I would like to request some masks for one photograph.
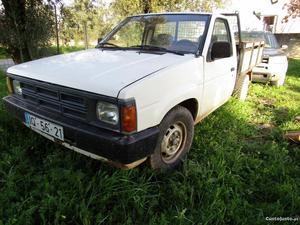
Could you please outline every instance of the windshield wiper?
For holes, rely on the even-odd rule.
[[[162,47],[151,45],[136,45],[128,47],[131,48],[140,48],[141,52],[142,50],[146,50],[161,51],[171,53],[183,56],[184,54],[184,53],[180,51],[172,50]]]
[[[102,42],[100,43],[96,46],[101,48],[102,46],[102,48],[105,47],[112,46],[108,48],[124,49],[124,48],[115,44],[108,42]]]

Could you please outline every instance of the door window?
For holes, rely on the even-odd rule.
[[[230,50],[229,48],[230,54],[231,57],[232,55],[232,43],[229,28],[227,21],[223,19],[216,19],[213,30],[213,32],[211,40],[209,54],[210,52],[211,54],[212,47],[215,42],[228,42],[230,45]],[[210,62],[211,60],[211,58],[210,53],[208,59]]]

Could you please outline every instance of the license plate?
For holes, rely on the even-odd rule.
[[[25,123],[26,125],[34,130],[37,130],[47,134],[55,138],[63,141],[64,140],[64,136],[63,127],[54,123],[48,121],[37,117],[25,112]]]

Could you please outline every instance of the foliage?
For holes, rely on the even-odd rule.
[[[233,98],[195,128],[195,137],[187,162],[181,170],[167,174],[158,174],[144,166],[131,170],[120,170],[73,152],[48,141],[23,126],[4,110],[2,100],[0,105],[0,224],[10,225],[17,224],[149,224],[266,224],[265,218],[274,216],[291,217],[299,216],[300,208],[300,145],[289,144],[282,136],[288,130],[300,130],[300,123],[293,120],[300,111],[300,60],[290,60],[287,80],[285,86],[278,88],[260,84],[253,84],[250,89],[250,95],[247,102],[242,103]],[[0,73],[0,97],[7,95],[4,76]]]
[[[53,35],[53,19],[54,19],[50,0],[47,2],[39,0],[2,0],[2,7],[0,6],[0,42],[12,56],[15,62],[19,62],[28,61],[38,57],[38,48],[46,46]]]
[[[192,11],[212,12],[212,10],[217,8],[221,8],[226,4],[227,0],[218,0],[214,1],[198,0],[194,0],[192,1],[187,1],[187,8]]]
[[[39,48],[39,57],[45,57],[52,56],[57,54],[57,50],[56,46],[49,46],[47,47]],[[67,53],[82,50],[84,49],[84,47],[70,46],[60,46],[60,53]]]
[[[7,52],[5,48],[1,47],[0,48],[0,59],[5,59],[9,57]]]
[[[156,0],[114,0],[109,3],[105,0],[75,0],[71,5],[67,5],[62,4],[62,0],[49,0],[45,1],[39,0],[11,0],[2,0],[4,7],[0,8],[0,44],[7,48],[9,53],[11,54],[16,62],[26,61],[41,57],[45,55],[45,47],[49,46],[51,40],[54,44],[55,37],[54,28],[54,5],[56,5],[58,15],[59,29],[59,38],[63,45],[75,44],[76,46],[81,41],[85,40],[86,43],[97,40],[99,37],[103,37],[121,20],[130,15],[151,12],[178,11],[212,11],[213,8],[222,7],[227,0],[168,0],[164,1]]]
[[[67,45],[71,40],[75,40],[77,42],[85,39],[85,30],[86,28],[87,38],[90,39],[95,40],[100,37],[104,36],[112,27],[112,23],[110,20],[106,20],[107,15],[109,12],[108,8],[102,0],[94,1],[96,0],[75,0],[73,4],[62,8],[61,36],[65,45]]]
[[[293,18],[300,17],[300,0],[290,0],[290,2],[286,4],[285,4],[284,8],[288,9],[287,10],[287,14],[284,18],[283,21],[287,22],[289,18]]]
[[[226,0],[192,0],[168,0],[164,1],[156,0],[116,0],[112,2],[112,7],[114,14],[120,17],[124,17],[135,14],[154,12],[175,11],[199,11],[197,12],[204,11],[212,11],[213,8],[219,8],[225,5]]]

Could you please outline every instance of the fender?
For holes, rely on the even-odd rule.
[[[185,57],[185,60],[171,67],[166,68],[148,76],[137,82],[136,82],[120,91],[119,98],[122,99],[134,98],[136,102],[138,119],[138,131],[140,131],[160,124],[165,115],[175,106],[184,101],[190,99],[196,99],[199,106],[201,101],[203,88],[203,62],[202,57],[195,58],[193,55],[177,56],[179,57]]]

